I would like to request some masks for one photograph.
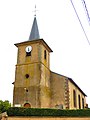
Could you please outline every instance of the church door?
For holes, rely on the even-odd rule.
[[[27,108],[31,108],[31,105],[29,103],[25,103],[24,106],[25,107]]]

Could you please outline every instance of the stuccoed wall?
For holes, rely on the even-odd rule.
[[[63,105],[63,108],[67,107],[65,105],[65,78],[64,77],[59,75],[52,72],[51,73],[51,107],[55,108],[55,107],[59,105]]]
[[[25,103],[29,103],[32,108],[39,108],[46,107],[46,108],[50,107],[50,78],[49,61],[50,50],[46,44],[40,40],[36,41],[28,42],[26,42],[19,44],[15,45],[18,47],[18,53],[16,69],[15,76],[14,90],[13,99],[13,106],[20,104],[20,106],[24,106]],[[27,56],[26,58],[26,52],[25,50],[27,46],[32,46],[31,56]],[[46,60],[44,57],[44,51],[46,51]],[[24,76],[29,75],[29,77],[27,78]],[[28,91],[28,92],[26,91],[27,89]]]
[[[70,108],[73,109],[79,109],[78,96],[79,94],[81,99],[80,101],[81,107],[82,110],[82,97],[84,100],[84,107],[86,104],[86,98],[85,97],[80,91],[74,84],[71,84],[73,83],[69,81],[69,92],[70,104]],[[73,97],[73,90],[77,91],[76,92],[76,105],[77,103],[76,108],[74,107],[73,98]]]

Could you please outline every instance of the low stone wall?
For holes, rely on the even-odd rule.
[[[8,116],[6,112],[5,112],[1,114],[0,115],[0,120],[7,120],[8,118]]]
[[[75,118],[77,117],[69,118],[63,118],[59,117],[61,118],[57,117],[52,117],[54,118],[48,117],[40,117],[42,118],[38,117],[8,117],[8,120],[90,120],[90,116],[89,118],[83,117],[85,118]]]

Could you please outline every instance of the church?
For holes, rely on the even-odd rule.
[[[22,107],[41,108],[47,108],[66,109],[82,109],[86,107],[86,96],[87,96],[74,81],[70,78],[66,76],[54,72],[50,70],[50,53],[53,52],[52,50],[46,42],[42,39],[40,39],[39,31],[36,17],[35,15],[34,20],[32,26],[30,35],[28,41],[24,41],[20,43],[16,43],[15,45],[18,49],[17,57],[17,61],[15,73],[15,79],[13,93],[13,106],[16,107]]]

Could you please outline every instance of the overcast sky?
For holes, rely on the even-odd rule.
[[[13,95],[13,87],[12,82],[14,82],[15,78],[15,66],[17,62],[17,48],[13,45],[16,43],[26,41],[28,40],[32,25],[34,17],[34,9],[36,3],[37,9],[37,20],[40,34],[40,38],[43,38],[53,51],[51,54],[50,63],[51,61],[50,67],[51,71],[58,73],[71,78],[75,81],[78,85],[87,95],[87,102],[90,107],[90,45],[88,42],[77,17],[70,1],[71,0],[18,0],[0,0],[0,99],[3,100],[8,100],[12,103]],[[82,3],[82,0],[73,0],[75,7],[85,31],[89,41],[90,41],[90,25],[87,18],[85,10]],[[90,12],[90,0],[85,0],[87,6],[88,12],[89,14]]]

